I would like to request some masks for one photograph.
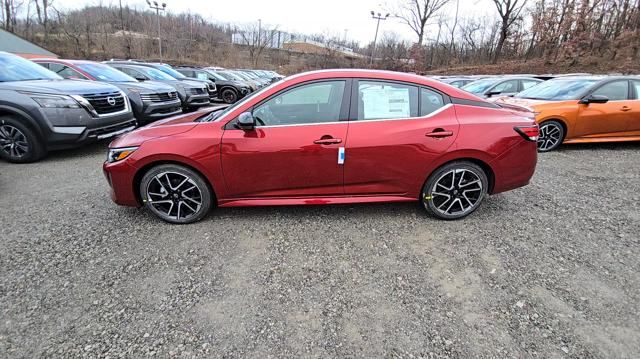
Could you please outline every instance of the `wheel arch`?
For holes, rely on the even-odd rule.
[[[551,121],[559,122],[562,126],[564,131],[563,136],[564,136],[562,140],[564,141],[568,134],[568,128],[567,121],[564,119],[558,116],[552,116],[554,117],[549,117],[542,120],[537,125],[541,126],[545,123]]]
[[[0,117],[6,116],[11,117],[18,117],[26,121],[24,123],[29,129],[33,130],[36,135],[41,142],[45,145],[43,132],[40,126],[36,120],[26,112],[22,110],[0,104]]]
[[[479,158],[485,156],[473,156],[468,154],[460,157],[448,158],[444,159],[436,163],[427,174],[424,179],[420,188],[418,198],[421,199],[422,190],[431,175],[441,168],[451,163],[458,162],[470,162],[479,166],[485,173],[487,177],[489,184],[488,193],[493,193],[494,188],[496,180],[495,174],[495,170],[491,166],[486,158]]]
[[[147,172],[156,166],[169,164],[186,167],[201,176],[207,185],[213,196],[212,203],[217,203],[217,195],[209,177],[201,170],[183,161],[172,159],[166,160],[155,160],[145,164],[137,170],[133,178],[132,185],[132,189],[136,199],[139,204],[143,204],[139,189],[142,179]]]

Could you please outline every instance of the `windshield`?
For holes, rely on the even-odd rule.
[[[161,65],[157,67],[157,69],[167,74],[176,79],[186,78],[186,76],[173,69],[167,66]]]
[[[249,80],[252,79],[248,76],[242,73],[236,72],[231,73],[231,74],[236,76],[237,77],[241,80]]]
[[[472,82],[462,87],[463,90],[476,94],[481,94],[483,93],[500,80],[501,79],[496,79],[490,78],[492,79],[487,79],[479,80]]]
[[[177,80],[173,77],[161,71],[154,68],[141,66],[136,68],[141,71],[148,76],[153,80],[162,81],[173,81]]]
[[[60,80],[63,78],[56,74],[37,64],[17,56],[9,54],[0,54],[0,82],[18,81],[39,80]]]
[[[113,82],[136,82],[136,80],[128,75],[110,66],[102,64],[96,63],[81,63],[76,66],[89,74],[93,77],[100,81]]]
[[[549,80],[521,92],[514,96],[518,98],[545,100],[577,100],[585,91],[599,80],[595,79],[571,79],[564,78],[560,79]]]

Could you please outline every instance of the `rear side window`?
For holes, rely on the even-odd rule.
[[[526,80],[522,80],[522,89],[525,90],[538,84],[539,82],[540,81]]]
[[[634,88],[635,86],[635,99],[640,99],[640,80],[634,80],[632,81]]]
[[[621,80],[608,83],[602,86],[593,92],[592,95],[596,95],[605,96],[611,101],[622,100],[628,100],[628,80]]]
[[[418,116],[418,88],[415,86],[377,81],[358,81],[358,120],[392,119],[409,118]]]
[[[424,88],[420,88],[420,116],[426,116],[444,106],[444,99],[442,95],[432,90]]]

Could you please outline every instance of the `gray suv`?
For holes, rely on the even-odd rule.
[[[85,143],[115,136],[134,129],[136,124],[129,101],[124,93],[112,85],[84,81],[66,80],[54,73],[32,62],[8,53],[0,52],[0,157],[11,162],[33,162],[43,157],[51,150],[78,146]]]

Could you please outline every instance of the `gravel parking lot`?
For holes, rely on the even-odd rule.
[[[144,210],[117,207],[109,200],[106,182],[101,172],[106,142],[84,148],[56,153],[39,163],[24,165],[0,164],[0,203],[2,211],[0,250],[0,357],[193,357],[403,357],[640,357],[640,143],[566,146],[560,151],[542,155],[531,186],[489,198],[475,214],[462,221],[446,222],[430,219],[417,204],[219,209],[197,224],[182,226],[165,225]]]

